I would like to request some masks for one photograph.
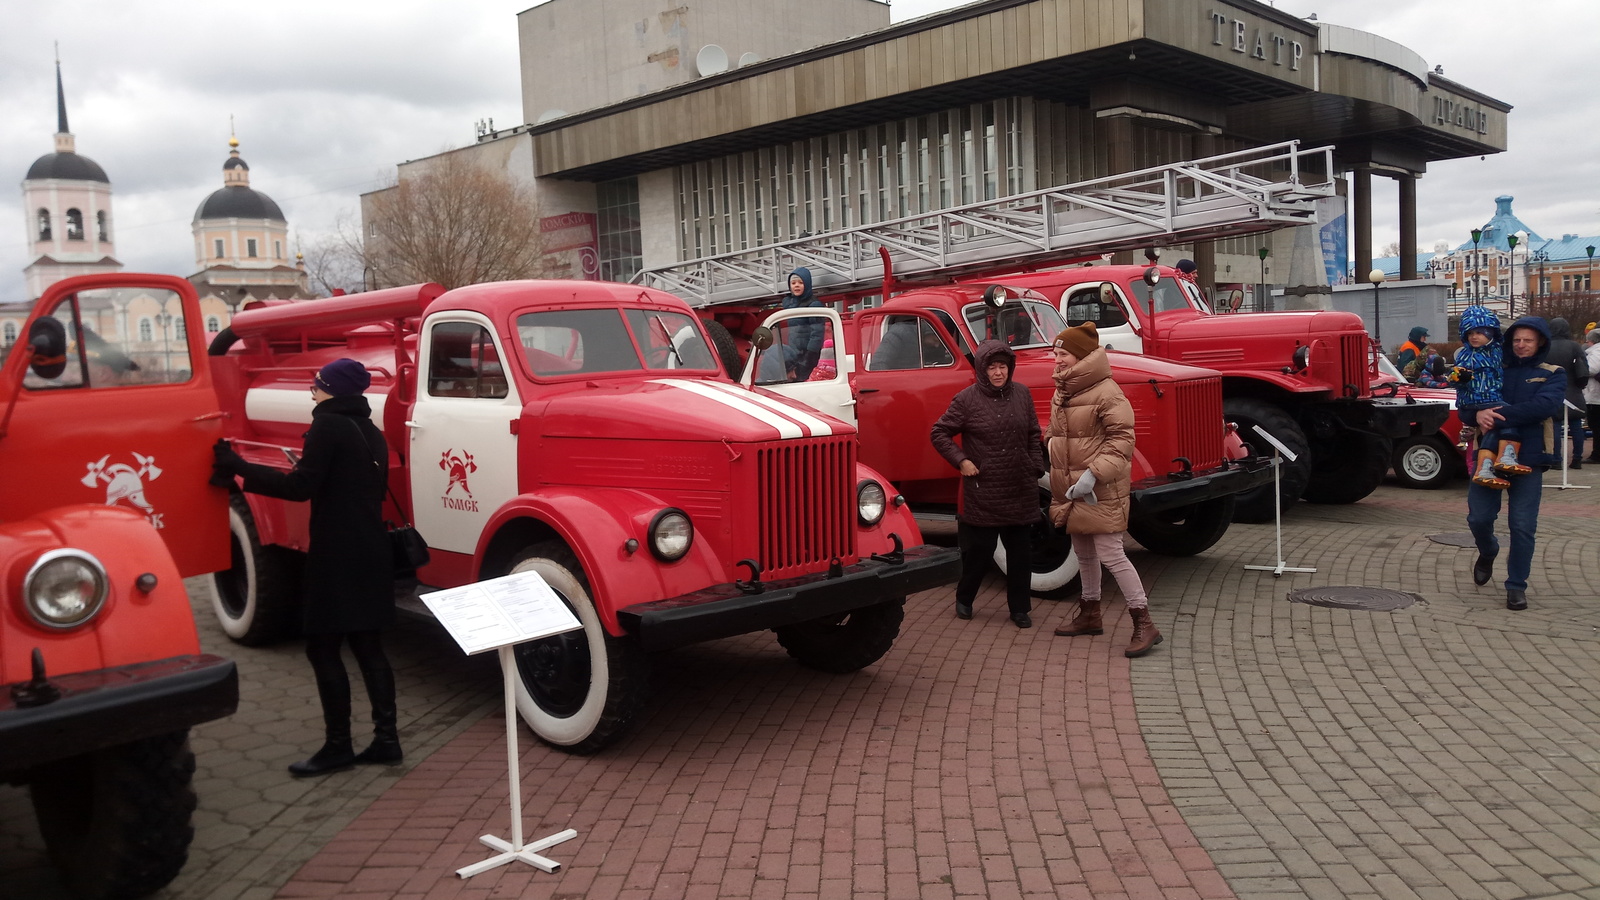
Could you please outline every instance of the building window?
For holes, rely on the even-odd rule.
[[[42,208],[37,211],[37,240],[42,241],[52,240],[52,231],[49,210]]]
[[[175,339],[180,340],[186,340],[186,320],[180,316],[174,318],[173,323],[175,327]]]
[[[67,227],[66,236],[68,240],[84,240],[83,216],[80,210],[73,208],[67,211],[66,216]]]
[[[108,219],[105,211],[96,212],[97,232],[98,240],[102,242],[109,242],[109,238]]]
[[[214,258],[223,258],[224,254],[224,241],[221,239],[214,239],[213,244]]]
[[[635,177],[600,183],[596,187],[599,276],[603,281],[628,282],[642,267],[642,231],[640,221],[638,181]]]
[[[247,257],[252,258],[257,258],[257,240],[252,238],[253,239],[247,239],[246,243]]]
[[[18,333],[18,327],[15,321],[7,320],[0,328],[0,343],[4,348],[8,348],[15,343]]]
[[[209,315],[206,319],[206,331],[209,333],[216,333],[220,331],[220,321],[218,317]]]
[[[282,259],[281,241],[274,240],[274,259]]]
[[[147,317],[141,317],[138,322],[138,329],[139,341],[147,343],[153,341],[153,327],[151,319]]]

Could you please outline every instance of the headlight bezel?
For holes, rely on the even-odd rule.
[[[44,552],[30,567],[23,580],[22,603],[32,621],[42,627],[52,631],[67,631],[83,627],[94,620],[103,610],[109,597],[109,575],[104,565],[93,554],[74,548],[60,548]],[[85,606],[86,611],[70,619],[54,616],[44,610],[43,605],[35,596],[35,590],[40,586],[40,579],[46,576],[48,570],[67,562],[75,562],[86,567],[94,587],[94,596]]]
[[[677,507],[668,507],[657,512],[652,518],[647,531],[647,543],[653,556],[659,561],[665,563],[673,563],[681,560],[688,554],[694,543],[694,528],[692,520],[686,512]],[[676,537],[665,532],[665,528],[675,528],[678,518],[682,521],[682,547],[675,553],[662,547],[663,539],[672,540]]]
[[[858,522],[865,527],[874,527],[883,520],[887,512],[889,501],[887,489],[875,479],[867,478],[858,482],[856,493]],[[875,501],[877,508],[876,516],[869,515],[868,509],[869,505],[867,494],[875,489],[877,496]]]

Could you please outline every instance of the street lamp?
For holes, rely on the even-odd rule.
[[[1471,295],[1475,304],[1481,304],[1481,293],[1478,286],[1479,270],[1479,244],[1482,234],[1482,229],[1472,229],[1471,236],[1474,245],[1473,264],[1473,287]]]
[[[1538,280],[1538,285],[1539,295],[1542,300],[1546,292],[1545,281],[1545,264],[1548,259],[1548,254],[1545,250],[1541,249],[1534,254],[1534,258],[1540,263]]]
[[[1382,352],[1381,331],[1381,312],[1380,285],[1385,281],[1385,274],[1381,269],[1375,268],[1369,272],[1368,279],[1374,286],[1374,338],[1378,341],[1380,352]]]
[[[1519,242],[1519,236],[1515,234],[1509,234],[1506,239],[1509,247],[1511,269],[1508,294],[1508,315],[1515,319],[1515,249]]]
[[[1588,259],[1588,273],[1586,277],[1585,288],[1586,292],[1593,292],[1593,287],[1592,283],[1593,261],[1594,255],[1596,248],[1594,245],[1589,245],[1585,248]]]
[[[1267,296],[1267,287],[1265,271],[1265,263],[1269,253],[1269,249],[1265,246],[1258,248],[1257,254],[1260,260],[1261,266],[1261,278],[1260,289],[1257,299],[1257,311],[1261,311],[1267,308],[1266,304]]]
[[[170,378],[170,342],[169,327],[173,319],[172,314],[164,310],[156,315],[155,320],[160,324],[163,333],[164,357],[163,373]]]

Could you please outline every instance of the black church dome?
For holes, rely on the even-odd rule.
[[[237,218],[246,219],[265,219],[279,221],[286,221],[280,207],[265,194],[243,185],[230,185],[219,189],[208,196],[199,207],[195,219]]]
[[[88,181],[110,184],[110,180],[100,165],[87,157],[71,152],[56,152],[41,157],[34,162],[27,172],[26,179],[31,180],[56,179]]]

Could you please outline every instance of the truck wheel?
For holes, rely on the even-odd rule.
[[[703,320],[706,332],[712,342],[714,351],[731,378],[738,379],[741,374],[743,365],[736,342],[727,328],[714,320]]]
[[[843,674],[857,671],[879,660],[890,649],[898,635],[904,616],[904,597],[837,614],[774,629],[779,644],[802,665],[825,672]]]
[[[1345,432],[1318,452],[1314,461],[1313,473],[1304,495],[1308,502],[1323,504],[1348,504],[1357,502],[1375,491],[1389,469],[1392,445],[1387,438],[1360,432]]]
[[[293,636],[297,632],[300,607],[291,551],[261,545],[253,516],[242,494],[232,493],[229,505],[231,568],[212,574],[213,609],[225,633],[235,642],[248,646],[261,646]]]
[[[510,573],[537,571],[580,620],[584,629],[516,645],[513,650],[520,677],[516,700],[519,712],[534,734],[549,745],[573,754],[593,754],[623,736],[631,727],[646,699],[649,667],[643,652],[632,639],[609,636],[602,626],[590,594],[586,576],[571,550],[559,542],[544,542],[524,550],[515,558]]]
[[[1048,511],[1051,499],[1047,475],[1040,479],[1041,518],[1030,531],[1031,543],[1031,570],[1030,591],[1033,595],[1047,599],[1057,599],[1070,593],[1071,584],[1079,577],[1078,560],[1072,547],[1070,537],[1065,531],[1049,524]],[[1008,572],[1007,556],[1003,542],[997,542],[992,558],[996,567],[1004,574]]]
[[[1447,448],[1444,441],[1436,435],[1409,437],[1396,446],[1391,456],[1391,466],[1399,483],[1406,487],[1418,489],[1437,489],[1443,487],[1455,476],[1460,457],[1454,448]]]
[[[185,729],[55,762],[40,770],[30,782],[30,796],[47,849],[67,885],[80,899],[99,900],[145,896],[168,884],[184,866],[193,834],[191,815],[197,803],[191,784],[195,761]]]
[[[1233,520],[1235,499],[1232,495],[1200,503],[1162,511],[1153,515],[1129,519],[1129,533],[1145,548],[1157,554],[1180,557],[1197,555],[1215,545],[1221,538]]]
[[[1311,478],[1311,459],[1308,442],[1302,429],[1287,412],[1268,402],[1252,398],[1233,398],[1224,400],[1224,419],[1237,425],[1240,438],[1249,445],[1257,456],[1271,458],[1273,448],[1260,439],[1252,429],[1257,425],[1272,435],[1298,456],[1298,462],[1283,459],[1277,501],[1286,513],[1302,496]],[[1254,523],[1273,521],[1275,514],[1273,504],[1274,484],[1270,481],[1236,496],[1233,520]]]

